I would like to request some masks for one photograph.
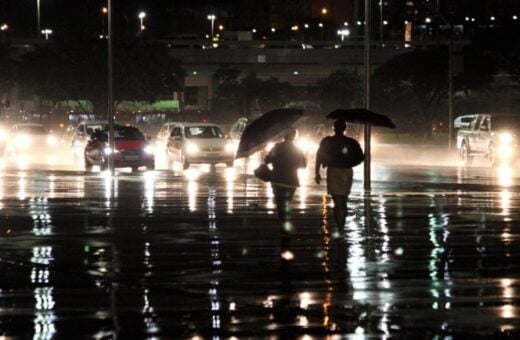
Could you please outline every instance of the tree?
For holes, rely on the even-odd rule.
[[[347,70],[338,70],[333,72],[326,78],[321,80],[314,86],[312,86],[310,91],[316,93],[322,108],[325,112],[329,112],[335,109],[342,108],[349,108],[353,105],[360,105],[360,99],[362,96],[362,83],[359,77],[352,72]]]
[[[10,52],[9,46],[5,45],[0,45],[0,113],[3,113],[4,109],[8,106],[9,100],[9,93],[13,86],[15,82],[16,72],[16,64],[14,59]]]
[[[431,137],[431,124],[436,121],[442,121],[446,119],[448,92],[448,52],[446,47],[437,47],[428,49],[418,49],[395,57],[374,71],[374,109],[390,114],[400,120],[400,126],[407,126],[415,131],[419,130],[427,137]],[[495,69],[487,56],[474,50],[468,50],[464,55],[464,69],[454,76],[454,92],[463,91],[467,94],[476,89],[483,90],[489,87],[493,79],[492,75]]]
[[[107,108],[107,73],[108,67],[106,42],[98,39],[89,43],[81,42],[63,42],[40,46],[33,52],[26,55],[23,61],[22,70],[20,74],[20,85],[29,93],[36,95],[45,100],[53,102],[68,100],[77,101],[80,105],[82,100],[87,100],[93,105],[95,113],[105,113]],[[165,97],[172,98],[174,90],[181,90],[184,73],[177,60],[169,56],[166,48],[159,44],[136,41],[114,43],[113,69],[114,73],[114,97],[116,105],[123,100],[152,102]]]

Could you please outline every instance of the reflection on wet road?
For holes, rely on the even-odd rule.
[[[29,171],[7,170],[0,174],[0,272],[0,336],[39,339],[68,338],[191,338],[322,337],[326,336],[440,338],[450,335],[519,335],[520,233],[517,229],[520,216],[519,169],[504,169],[373,165],[373,190],[369,193],[362,192],[362,168],[356,169],[356,181],[349,204],[350,213],[344,230],[335,230],[330,222],[331,202],[324,194],[326,188],[313,185],[311,176],[304,177],[305,185],[298,190],[294,200],[293,229],[290,242],[293,258],[279,258],[282,247],[279,224],[270,187],[238,169],[217,168],[215,172],[192,169],[184,173],[167,171],[107,174],[66,171]]]

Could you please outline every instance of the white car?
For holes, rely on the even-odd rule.
[[[474,119],[475,115],[464,115],[456,118],[455,119],[453,125],[454,129],[468,128],[472,120]]]
[[[71,142],[72,152],[73,150],[73,155],[79,159],[83,159],[84,155],[84,151],[88,141],[92,133],[96,130],[103,130],[107,128],[109,123],[105,120],[93,120],[91,121],[84,121],[78,124],[74,130]]]
[[[219,126],[215,124],[207,123],[167,123],[161,128],[156,140],[156,151],[165,150],[167,162],[169,167],[176,161],[182,164],[183,169],[188,169],[190,164],[201,163],[215,165],[213,164],[224,163],[228,167],[233,166],[234,158],[234,147],[230,140],[226,138]]]
[[[31,123],[24,123],[22,124],[16,124],[12,126],[7,135],[4,151],[4,158],[8,161],[15,161],[20,164],[37,163],[56,163],[56,157],[59,153],[58,139],[55,134],[51,132],[48,128],[41,124]]]

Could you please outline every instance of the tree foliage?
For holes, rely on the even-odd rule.
[[[319,81],[314,87],[314,91],[317,95],[322,108],[325,112],[329,112],[335,109],[342,108],[350,108],[354,105],[360,106],[360,98],[362,98],[362,80],[355,74],[348,70],[343,69],[334,71],[326,78]]]
[[[25,92],[36,95],[45,100],[52,102],[68,100],[86,100],[92,103],[97,113],[105,112],[107,106],[108,62],[106,41],[96,40],[88,44],[69,41],[46,45],[38,46],[35,51],[26,55],[23,60],[19,81],[20,85]],[[115,104],[123,100],[152,102],[162,98],[169,98],[173,97],[173,91],[181,88],[184,72],[177,61],[169,56],[165,47],[157,44],[137,41],[114,43],[113,73],[114,94]]]

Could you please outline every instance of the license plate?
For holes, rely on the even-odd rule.
[[[125,156],[124,159],[130,161],[135,161],[140,159],[140,157],[136,155],[128,155],[130,156]]]

